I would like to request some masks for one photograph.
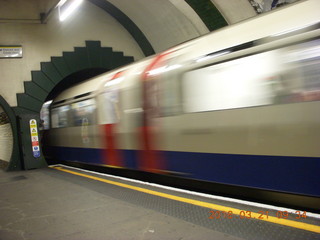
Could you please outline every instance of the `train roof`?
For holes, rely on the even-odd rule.
[[[202,55],[217,51],[260,39],[303,28],[310,25],[315,24],[320,22],[320,15],[319,11],[320,7],[320,0],[304,0],[291,4],[251,18],[235,24],[227,26],[203,36],[177,46],[171,50],[179,49],[177,50],[191,48],[196,45],[196,51],[184,51],[189,54]]]
[[[320,10],[320,0],[305,0],[279,8],[279,9],[248,19],[239,23],[222,28],[216,31],[176,46],[168,50],[171,52],[173,57],[183,55],[188,59],[189,58],[193,59],[197,57],[206,55],[206,54],[225,49],[245,43],[293,30],[305,27],[309,25],[319,23],[320,19],[319,8]],[[94,92],[100,89],[104,82],[109,80],[116,72],[125,70],[135,65],[152,58],[153,56],[143,59],[138,62],[119,68],[90,79],[73,87],[65,90],[53,100],[56,102],[89,92]]]

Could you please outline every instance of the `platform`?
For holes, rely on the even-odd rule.
[[[248,239],[299,239],[303,240],[320,239],[320,216],[303,210],[293,210],[223,198],[173,189],[136,181],[81,170],[61,165],[46,168],[19,172],[6,172],[0,171],[0,189],[1,193],[0,202],[0,240],[17,240],[21,239],[40,240],[61,239],[66,240],[79,239],[214,239],[225,240]]]

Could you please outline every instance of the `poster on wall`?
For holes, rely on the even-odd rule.
[[[258,14],[260,13],[267,12],[274,9],[284,6],[291,3],[299,1],[300,0],[249,0],[250,3]]]

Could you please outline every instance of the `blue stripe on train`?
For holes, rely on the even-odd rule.
[[[235,185],[238,185],[278,191],[320,196],[320,189],[319,185],[320,179],[320,158],[295,157],[277,156],[240,155],[230,154],[191,153],[191,152],[166,152],[167,159],[169,159],[170,170],[180,172],[192,173],[192,178]]]
[[[273,156],[244,155],[228,154],[219,154],[203,153],[163,151],[166,162],[167,170],[176,172],[187,173],[186,177],[202,180],[220,183],[244,186],[293,193],[310,195],[315,196],[320,196],[320,189],[319,185],[320,179],[320,158]],[[55,158],[60,160],[81,162],[91,164],[102,164],[101,158],[102,150],[98,149],[70,148],[64,147],[55,147]],[[137,168],[137,150],[121,150],[125,160],[125,166],[133,169]]]
[[[103,149],[83,148],[61,147],[51,147],[50,151],[53,156],[54,159],[63,161],[67,161],[80,162],[88,164],[105,164],[102,157],[103,155]],[[125,164],[124,162],[125,167],[135,169],[137,168],[136,162],[136,151],[132,150],[128,150],[122,151],[121,149],[121,153],[123,157],[124,160],[125,158]]]

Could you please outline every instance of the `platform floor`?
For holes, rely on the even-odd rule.
[[[61,239],[65,240],[104,239],[144,239],[214,239],[225,240],[248,239],[276,239],[299,239],[303,240],[320,239],[320,220],[319,215],[301,211],[301,216],[294,210],[290,211],[286,209],[268,208],[223,200],[210,197],[172,190],[142,183],[84,171],[66,166],[57,166],[41,169],[17,172],[8,172],[0,171],[0,240],[40,240]]]

